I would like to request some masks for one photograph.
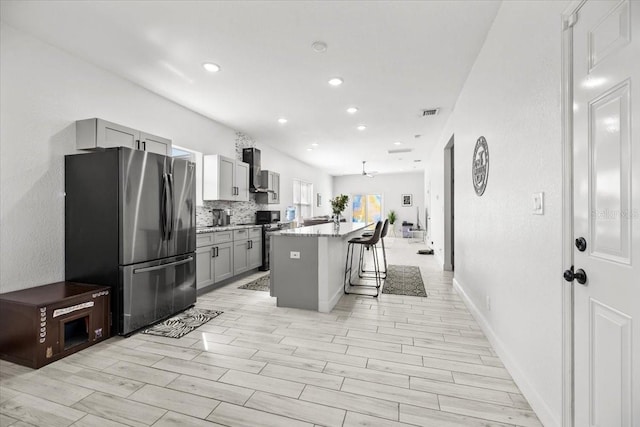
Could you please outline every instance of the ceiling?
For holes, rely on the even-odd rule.
[[[267,144],[334,175],[361,173],[363,160],[367,160],[367,169],[383,173],[422,170],[431,149],[440,135],[498,10],[499,1],[204,1],[2,1],[2,20],[203,115],[250,135],[261,144]],[[212,74],[202,68],[204,62],[217,63],[222,70]],[[318,54],[311,45],[318,40],[327,44],[327,51]],[[421,117],[421,109],[440,108],[437,116]],[[389,155],[387,149],[412,148],[412,153]],[[345,82],[336,88],[328,84],[328,79],[338,76]],[[345,112],[350,105],[360,108],[354,115]],[[361,123],[368,127],[363,132],[355,128]],[[286,124],[277,123],[280,116],[289,120]]]

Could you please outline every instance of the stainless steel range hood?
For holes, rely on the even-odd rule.
[[[249,191],[255,193],[267,193],[273,191],[266,188],[267,184],[266,182],[262,183],[261,164],[261,151],[254,147],[243,149],[243,162],[250,164],[249,179]]]

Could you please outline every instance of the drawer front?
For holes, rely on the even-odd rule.
[[[218,244],[232,242],[234,237],[234,233],[231,229],[227,231],[218,231],[211,233],[213,236],[213,241],[212,241],[214,244]]]
[[[215,233],[204,233],[200,234],[196,234],[196,247],[202,247],[212,245],[214,242],[214,234],[217,234]]]
[[[249,238],[253,240],[260,239],[262,238],[262,229],[261,227],[259,228],[251,228],[249,231]]]
[[[244,240],[249,240],[249,229],[241,229],[237,230],[233,230],[233,239],[236,243],[237,242]]]

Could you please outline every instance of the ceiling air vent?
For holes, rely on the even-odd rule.
[[[414,150],[411,148],[402,148],[400,149],[394,149],[388,150],[388,154],[409,153],[407,152],[410,152]]]
[[[422,114],[421,115],[422,117],[433,116],[437,115],[439,111],[439,108],[436,108],[432,109],[426,109],[422,110]]]

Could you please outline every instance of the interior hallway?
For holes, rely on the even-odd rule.
[[[401,239],[387,238],[389,264],[419,265],[428,294],[427,298],[383,294],[377,299],[352,295],[343,297],[331,314],[275,307],[275,300],[266,292],[236,289],[262,272],[198,298],[198,307],[222,310],[223,314],[179,340],[140,334],[127,338],[116,337],[36,371],[0,360],[0,426],[119,426],[123,425],[184,426],[363,426],[468,426],[541,425],[451,284],[452,274],[440,271],[433,256],[415,254],[424,245]]]

